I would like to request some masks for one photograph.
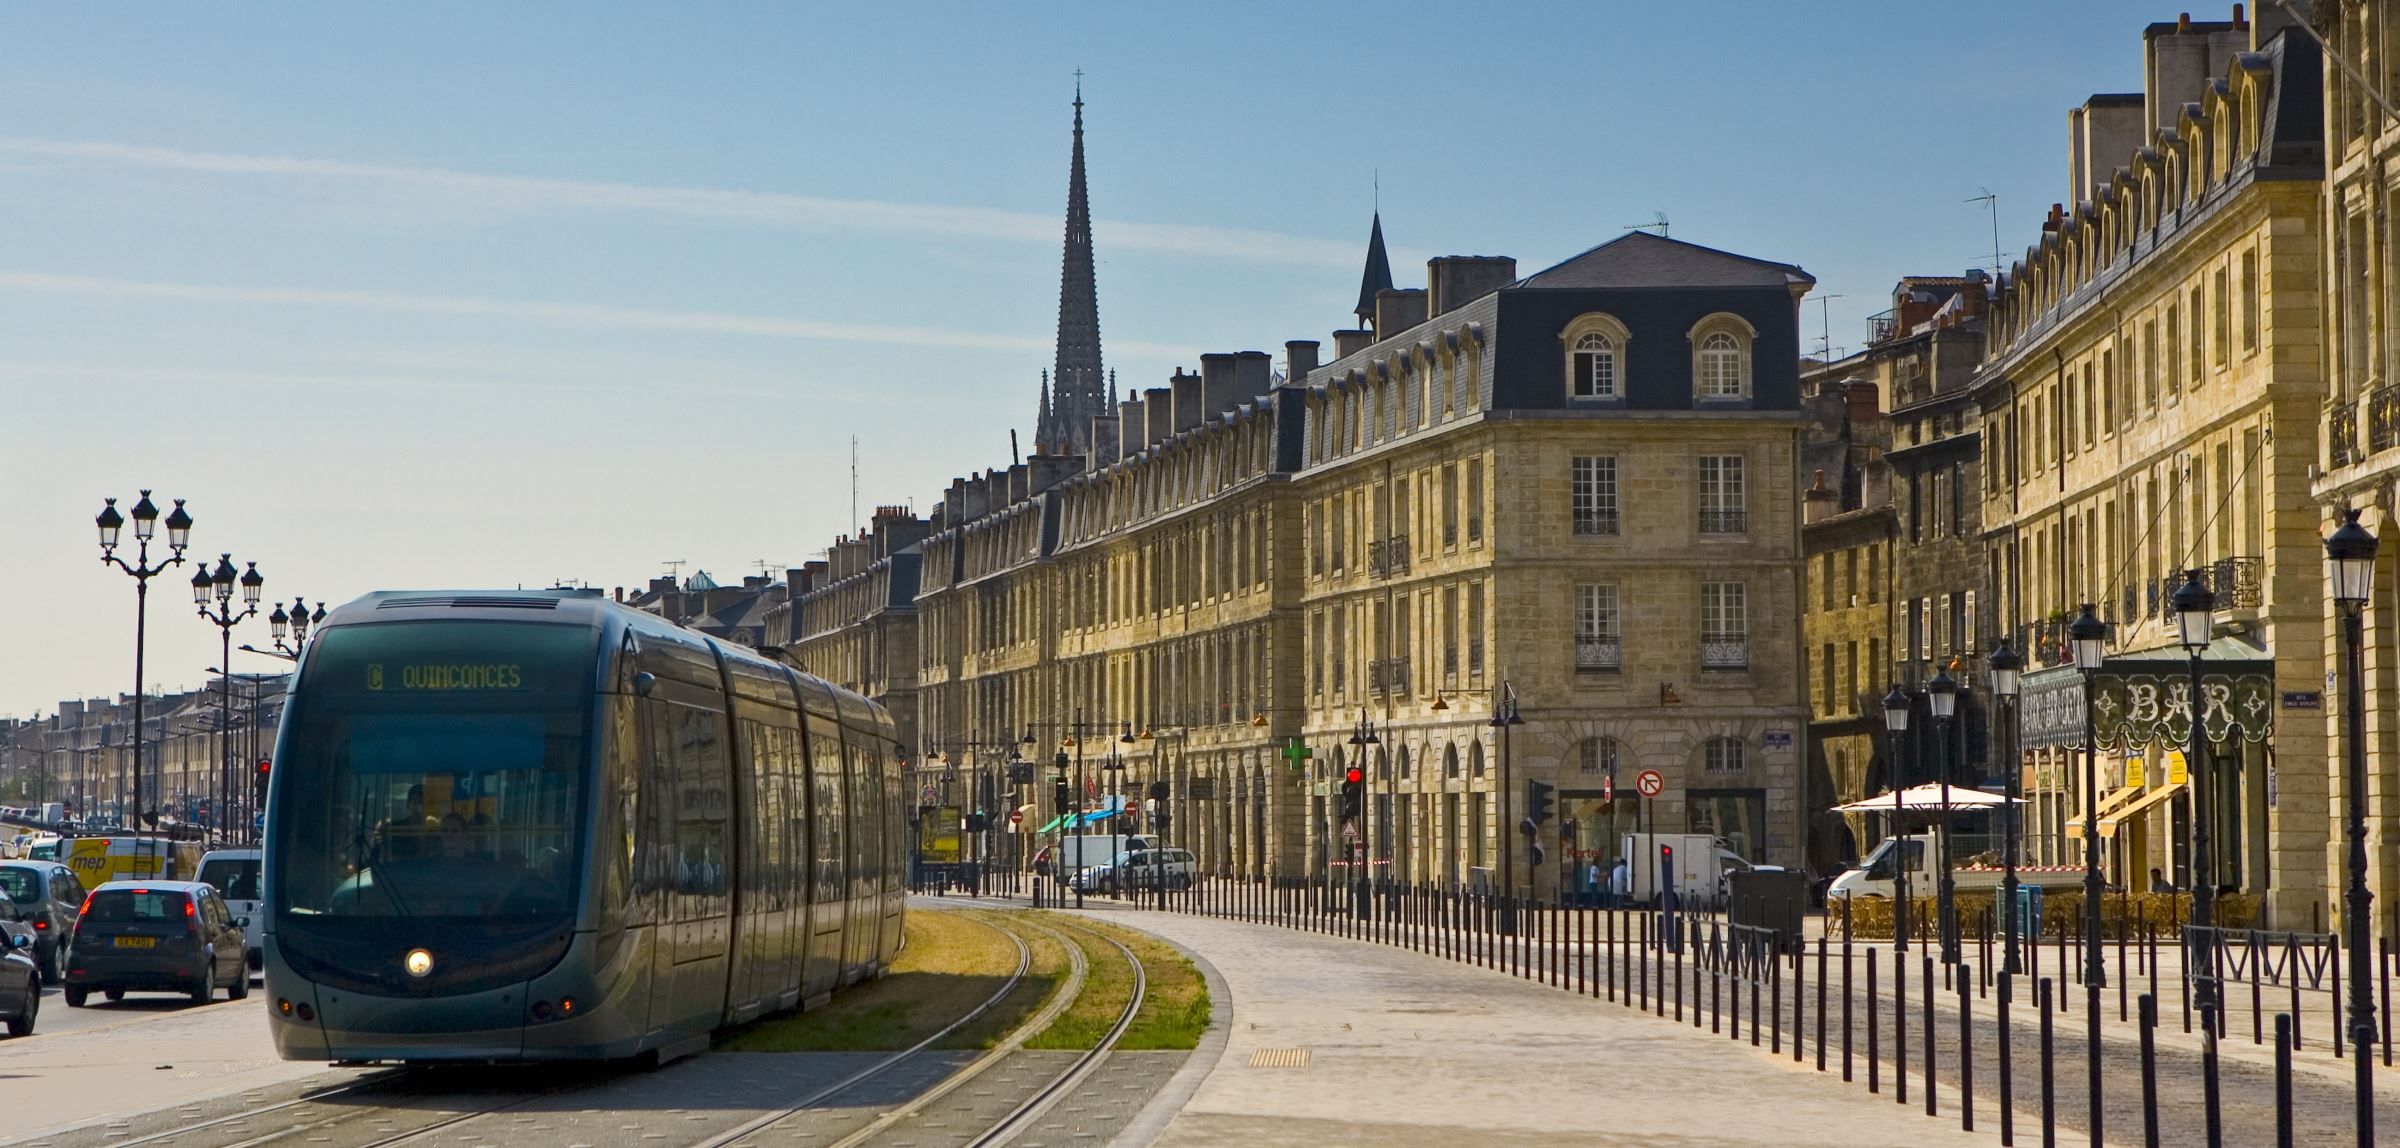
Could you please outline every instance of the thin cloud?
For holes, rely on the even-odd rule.
[[[1039,338],[931,328],[813,320],[775,316],[335,289],[251,287],[145,281],[0,269],[0,290],[237,305],[301,306],[496,319],[564,325],[920,347],[930,346],[1036,353],[1050,351],[1051,343]],[[1130,353],[1172,357],[1193,355],[1190,347],[1116,339],[1107,346]]]
[[[1056,217],[986,208],[817,197],[736,189],[662,186],[479,173],[440,167],[372,164],[271,155],[200,152],[143,145],[0,136],[0,153],[207,174],[403,185],[419,192],[469,196],[486,209],[626,211],[786,228],[841,228],[1056,244],[1062,225]],[[1341,268],[1353,266],[1361,256],[1355,244],[1242,229],[1100,220],[1094,223],[1096,244],[1104,249]]]

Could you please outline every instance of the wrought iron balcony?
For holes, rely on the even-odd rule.
[[[2255,557],[2227,557],[2200,568],[2201,582],[2215,595],[2215,606],[2219,609],[2255,609],[2263,604],[2263,560]],[[2183,576],[2178,574],[2162,579],[2153,591],[2159,605],[2158,616],[2165,618],[2172,614],[2172,594],[2184,582]]]
[[[1700,667],[1704,670],[1747,670],[1749,648],[1746,634],[1713,635],[1704,633],[1701,637]]]
[[[2357,402],[2335,404],[2327,413],[2326,437],[2329,468],[2345,467],[2362,459],[2363,455],[2359,448]]]
[[[1622,650],[1620,637],[1577,637],[1576,642],[1576,669],[1580,671],[1615,671],[1621,668]]]
[[[2155,615],[2155,608],[2146,613],[2137,607],[2141,606],[2141,590],[2134,585],[2129,584],[2123,588],[2121,598],[2121,608],[2115,617],[2123,619],[2133,619]],[[2152,587],[2150,591],[2151,599],[2155,600],[2156,588]]]
[[[1369,542],[1369,572],[1371,577],[1379,579],[1403,576],[1409,572],[1411,563],[1409,539],[1405,536],[1394,536],[1390,538]]]
[[[1716,535],[1738,535],[1747,533],[1747,509],[1701,509],[1698,518],[1698,529],[1701,534]]]
[[[1480,635],[1469,638],[1468,649],[1468,672],[1471,679],[1480,677],[1484,671],[1484,640]]]
[[[1619,516],[1616,510],[1582,509],[1575,513],[1573,526],[1574,534],[1582,536],[1613,536],[1619,534]]]
[[[2368,451],[2378,452],[2400,445],[2400,387],[2383,386],[2369,393],[2366,399]]]
[[[1379,696],[1404,695],[1409,692],[1410,668],[1405,658],[1393,657],[1373,660],[1369,663],[1370,687],[1373,693]]]

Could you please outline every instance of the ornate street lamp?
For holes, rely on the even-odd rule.
[[[1896,885],[1893,899],[1895,952],[1905,953],[1908,947],[1909,871],[1912,864],[1911,846],[1920,844],[1901,832],[1899,798],[1895,796],[1895,810],[1892,823],[1895,840],[1895,863]],[[1894,780],[1894,793],[1905,790],[1905,774],[1901,762],[1902,739],[1908,727],[1912,702],[1910,696],[1896,683],[1883,699],[1890,758],[1890,775]]]
[[[1947,731],[1955,712],[1957,685],[1944,671],[1939,670],[1927,686],[1929,707],[1935,722],[1935,740],[1937,747],[1937,767],[1941,788],[1941,818],[1937,831],[1939,874],[1937,884],[1937,923],[1942,959],[1945,964],[1956,964],[1960,958],[1954,898],[1955,891],[1951,855],[1951,766]]]
[[[126,519],[116,510],[114,497],[105,500],[104,510],[96,518],[103,563],[114,565],[137,581],[137,623],[132,755],[132,810],[129,823],[137,836],[140,830],[144,788],[146,600],[148,579],[183,561],[193,520],[184,507],[184,500],[176,499],[172,510],[166,517],[170,555],[152,566],[146,553],[161,517],[146,488],[131,512],[137,546],[136,558],[130,564],[116,554]]]
[[[2018,840],[2018,794],[2021,766],[2018,750],[2017,704],[2023,660],[2003,639],[1987,658],[1995,698],[2009,716],[2004,794],[2003,895],[2006,906],[2003,922],[2004,950],[2003,971],[2012,974],[2021,973],[2017,922],[2018,882],[2016,871]]]
[[[249,562],[246,572],[237,577],[229,554],[223,554],[213,573],[204,570],[195,573],[192,585],[199,616],[220,628],[222,657],[220,673],[219,773],[211,821],[221,840],[231,840],[227,832],[235,824],[238,781],[235,776],[230,729],[231,691],[230,654],[231,650],[230,633],[234,625],[256,614],[264,579]],[[241,594],[241,606],[237,612],[232,601],[237,583]]]
[[[1523,723],[1512,682],[1502,681],[1496,689],[1489,723],[1499,733],[1499,817],[1503,899],[1500,930],[1503,935],[1514,936],[1516,931],[1512,837],[1506,830],[1511,820],[1509,805],[1512,794],[1512,758],[1510,729]]]
[[[2345,766],[2344,799],[2348,833],[2348,877],[2343,924],[2352,980],[2348,1016],[2355,1059],[2355,1123],[2357,1144],[2374,1144],[2374,1126],[2371,1047],[2377,1035],[2374,1002],[2369,983],[2373,970],[2367,936],[2372,897],[2368,889],[2365,796],[2366,779],[2363,668],[2363,613],[2373,590],[2378,539],[2359,524],[2360,511],[2351,508],[2344,523],[2326,539],[2329,587],[2340,619],[2344,658],[2348,676],[2344,694]]]

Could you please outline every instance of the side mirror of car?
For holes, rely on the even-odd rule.
[[[250,918],[247,916],[235,917],[233,923],[236,927],[246,929],[250,926]]]
[[[15,949],[26,949],[32,947],[34,940],[32,936],[25,934],[14,934],[10,940],[10,948]]]

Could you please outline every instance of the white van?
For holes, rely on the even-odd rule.
[[[263,969],[262,941],[264,913],[262,890],[262,851],[256,848],[214,850],[201,857],[196,880],[214,887],[235,918],[243,920],[248,967],[253,970]]]

